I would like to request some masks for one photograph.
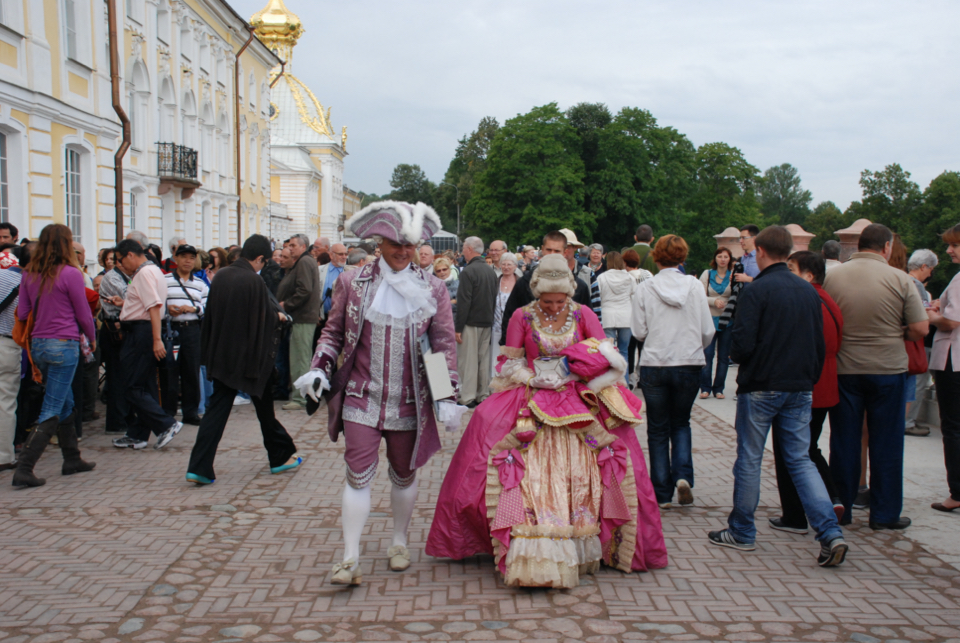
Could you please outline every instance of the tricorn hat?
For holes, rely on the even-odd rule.
[[[345,224],[346,230],[361,238],[379,236],[401,244],[419,244],[428,240],[442,228],[439,217],[433,208],[421,202],[414,205],[406,202],[388,201],[382,201],[373,203],[351,217]]]

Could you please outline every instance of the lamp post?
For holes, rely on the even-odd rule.
[[[443,185],[447,185],[455,188],[456,192],[457,210],[457,233],[456,231],[458,241],[459,243],[460,227],[460,212],[459,193],[459,189],[457,185],[442,181],[440,183]]]

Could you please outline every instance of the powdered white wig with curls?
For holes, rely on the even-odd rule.
[[[538,299],[542,294],[553,293],[564,293],[572,297],[576,290],[576,282],[564,256],[560,254],[552,254],[546,256],[541,260],[532,277],[530,286],[533,296]]]

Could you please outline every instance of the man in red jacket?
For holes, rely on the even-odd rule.
[[[831,499],[839,521],[842,517],[844,508],[838,497],[829,465],[818,445],[825,419],[839,403],[836,356],[839,350],[842,335],[843,321],[840,309],[830,296],[821,286],[826,272],[824,259],[818,254],[808,251],[802,251],[791,254],[786,263],[791,272],[812,284],[821,299],[823,319],[823,333],[826,352],[822,372],[813,390],[809,453],[811,461],[815,464]],[[772,528],[791,533],[808,534],[807,520],[796,488],[786,466],[777,432],[775,430],[773,440],[777,480],[783,513],[781,517],[768,519]]]

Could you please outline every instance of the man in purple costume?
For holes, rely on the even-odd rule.
[[[425,205],[388,201],[373,203],[346,222],[350,232],[361,238],[373,238],[379,246],[382,258],[359,269],[341,274],[333,288],[332,305],[312,362],[312,369],[295,383],[313,401],[324,388],[329,410],[328,433],[335,442],[342,431],[346,444],[346,480],[342,500],[342,524],[345,548],[343,562],[334,565],[331,583],[355,585],[361,583],[360,537],[371,508],[370,484],[377,471],[379,441],[385,440],[392,488],[393,542],[387,553],[392,571],[403,571],[410,566],[407,531],[417,496],[416,472],[440,447],[437,420],[444,421],[455,406],[458,384],[456,346],[451,306],[445,283],[421,269],[416,261],[416,248],[442,228],[434,210]],[[443,354],[454,392],[449,400],[433,400],[421,353],[428,338],[430,351]],[[441,418],[435,415],[434,401],[439,403]],[[336,368],[342,351],[343,365]]]

